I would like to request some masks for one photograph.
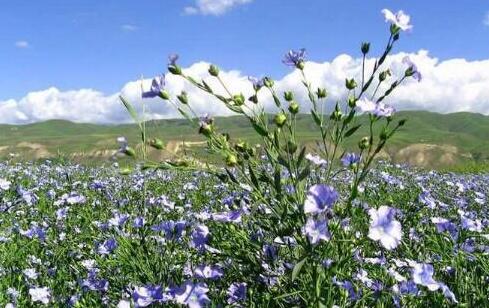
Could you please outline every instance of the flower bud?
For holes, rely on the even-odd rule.
[[[292,92],[290,91],[286,91],[288,92],[284,92],[284,99],[289,102],[293,101],[294,100],[294,96]]]
[[[379,81],[382,82],[389,76],[391,76],[391,73],[389,69],[385,71],[384,71],[379,74]]]
[[[199,133],[205,135],[203,136],[209,137],[213,132],[213,125],[211,124],[203,123],[200,125],[199,132]]]
[[[177,96],[178,99],[182,104],[187,105],[188,103],[188,97],[186,92],[184,91],[182,91],[180,95]]]
[[[404,126],[407,120],[408,119],[402,119],[398,122],[398,126],[402,127],[403,126]]]
[[[325,98],[327,97],[327,93],[326,89],[322,88],[318,88],[316,93],[318,98],[320,99]]]
[[[151,139],[149,145],[150,143],[150,146],[154,148],[159,150],[163,149],[164,145],[163,141],[157,138],[153,138],[155,139]]]
[[[297,114],[299,111],[299,104],[296,102],[294,101],[289,105],[288,109],[291,114]]]
[[[245,99],[243,95],[244,94],[237,94],[239,95],[234,95],[233,98],[233,102],[234,102],[236,106],[240,106],[244,104]]]
[[[168,68],[169,72],[175,75],[180,75],[182,74],[182,70],[181,70],[180,66],[179,66],[175,64],[176,65],[169,65]]]
[[[333,120],[337,121],[341,120],[342,116],[342,112],[338,110],[336,110],[331,114],[330,119]]]
[[[159,97],[162,98],[164,100],[168,100],[170,99],[170,95],[166,90],[162,90],[161,92],[160,90]]]
[[[355,108],[356,106],[356,98],[354,96],[350,96],[348,99],[348,106],[351,108]]]
[[[266,77],[263,79],[265,87],[270,88],[272,88],[274,86],[274,82],[270,77]]]
[[[252,96],[247,99],[255,104],[258,104],[258,99],[257,95],[252,95]]]
[[[345,85],[348,90],[352,90],[356,88],[357,86],[357,84],[355,80],[353,79],[346,79],[345,81]]]
[[[368,148],[370,144],[370,138],[368,137],[363,137],[359,143],[359,148],[362,150],[364,150]]]
[[[233,167],[237,165],[238,161],[236,155],[229,153],[226,158],[226,165],[229,167]]]
[[[361,50],[364,56],[365,55],[369,52],[370,47],[370,43],[368,42],[364,42],[364,44],[363,42],[361,46]]]
[[[127,146],[124,150],[124,154],[130,157],[135,157],[136,155],[136,154],[135,150],[131,147]]]
[[[287,117],[285,114],[281,113],[280,113],[276,115],[274,119],[274,123],[279,127],[281,127],[286,123]]]
[[[395,37],[397,34],[397,37],[400,30],[400,28],[395,24],[391,24],[390,29],[391,36],[392,34]]]
[[[211,76],[217,77],[219,74],[219,68],[216,66],[212,64],[212,66],[211,64],[208,71]]]

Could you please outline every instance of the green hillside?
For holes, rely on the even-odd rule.
[[[397,114],[397,118],[407,118],[408,122],[395,137],[382,155],[386,158],[401,162],[408,162],[415,165],[438,168],[469,163],[483,163],[489,161],[489,116],[465,112],[448,114],[441,114],[422,111],[404,111]],[[131,143],[138,143],[138,129],[133,124],[113,125],[82,124],[59,120],[52,120],[44,122],[26,125],[0,125],[0,157],[14,156],[19,160],[54,157],[61,155],[76,160],[107,160],[117,148],[116,137],[125,135]],[[147,123],[148,135],[152,137],[159,137],[167,143],[167,150],[152,155],[162,159],[177,155],[184,148],[191,152],[204,153],[202,139],[188,124],[184,119],[151,121]],[[258,142],[254,132],[250,129],[246,119],[239,117],[221,117],[216,119],[217,126],[223,131],[229,132],[232,138]],[[301,115],[298,119],[298,131],[304,143],[313,146],[318,135],[309,115]],[[347,147],[354,148],[358,139],[367,134],[366,126],[356,133]],[[356,121],[365,122],[366,117],[359,117]]]

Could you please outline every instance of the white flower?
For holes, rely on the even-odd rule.
[[[401,240],[402,235],[401,224],[394,219],[395,211],[394,209],[387,206],[381,206],[378,210],[374,209],[369,210],[370,219],[371,219],[369,232],[368,237],[376,241],[380,241],[383,247],[389,250],[396,248],[399,244]]]
[[[402,10],[399,11],[395,14],[389,10],[384,8],[381,12],[383,13],[385,18],[386,22],[390,22],[398,27],[403,31],[412,30],[413,26],[409,24],[410,20],[410,16],[405,14]]]
[[[10,189],[11,182],[6,180],[2,178],[0,178],[0,190],[6,190]]]
[[[37,287],[29,289],[29,295],[30,295],[33,302],[37,302],[38,301],[43,303],[44,304],[48,304],[51,296],[49,288],[45,287]]]

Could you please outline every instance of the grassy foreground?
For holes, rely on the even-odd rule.
[[[349,174],[338,175],[335,185],[340,194],[329,221],[331,241],[323,241],[317,246],[316,253],[324,261],[322,267],[315,269],[322,278],[319,286],[311,286],[308,273],[294,274],[297,265],[290,263],[297,251],[295,243],[304,239],[287,237],[269,238],[266,225],[274,223],[266,206],[250,202],[246,184],[241,191],[230,190],[228,185],[204,173],[181,173],[156,171],[120,176],[116,168],[89,168],[76,165],[47,164],[0,164],[0,306],[12,303],[20,307],[36,305],[91,307],[103,305],[126,307],[151,305],[235,305],[254,307],[291,307],[308,300],[300,290],[315,288],[321,296],[323,305],[385,307],[396,305],[440,307],[455,303],[469,307],[480,307],[487,304],[489,291],[488,175],[460,175],[425,172],[400,166],[379,165],[369,177],[349,219],[339,219],[349,180]],[[368,210],[386,205],[396,209],[396,218],[402,226],[402,242],[396,250],[387,250],[368,237],[370,220]],[[424,271],[420,281],[418,268],[427,264],[433,266],[434,272]],[[311,174],[310,184],[321,182],[321,170]],[[444,285],[430,291],[430,281]],[[261,217],[262,225],[251,223],[257,216]]]

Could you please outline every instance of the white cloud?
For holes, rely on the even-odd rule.
[[[464,59],[453,59],[442,61],[430,56],[427,51],[422,50],[409,55],[424,76],[421,83],[410,80],[399,86],[394,95],[387,99],[387,103],[394,105],[399,110],[427,110],[445,113],[464,111],[476,112],[489,115],[489,60],[477,61],[468,61]],[[118,123],[131,121],[119,100],[118,95],[123,94],[141,110],[141,81],[133,81],[128,83],[117,93],[108,95],[92,89],[85,89],[70,91],[61,91],[56,88],[50,88],[42,91],[32,92],[19,100],[0,101],[0,123],[27,123],[55,119],[64,119],[77,122]],[[358,81],[361,70],[361,59],[345,55],[339,55],[330,62],[319,63],[315,62],[308,62],[305,71],[314,87],[323,86],[329,91],[329,107],[337,100],[344,98],[345,92],[344,82],[345,78],[355,77]],[[167,75],[167,90],[175,95],[184,90],[188,93],[190,101],[197,114],[226,115],[231,114],[220,102],[185,82],[179,76]],[[297,70],[293,70],[288,74],[276,82],[277,91],[281,93],[286,90],[293,90],[306,113],[310,108],[306,94],[300,82],[300,75]],[[252,94],[252,88],[245,75],[237,70],[220,73],[234,94],[241,92],[247,97]],[[158,99],[144,100],[148,111],[148,118],[168,118],[179,117],[178,112],[169,104]],[[198,79],[203,77],[219,93],[225,95],[224,89],[212,78],[208,77],[208,62],[198,62],[186,69],[186,73]],[[390,66],[394,74],[401,75],[406,67],[401,60],[408,54],[398,53],[387,58],[385,65]],[[259,94],[260,98],[265,104],[267,110],[272,110],[274,105],[268,92],[263,89]],[[143,81],[145,90],[149,88],[151,80],[147,79]],[[373,60],[368,60],[366,72],[373,66]]]
[[[133,32],[139,29],[138,28],[138,27],[134,25],[130,24],[125,24],[121,26],[121,29],[128,32]]]
[[[202,14],[203,15],[214,15],[216,16],[221,15],[227,12],[233,8],[237,6],[246,4],[251,2],[254,0],[196,0],[195,6],[188,6],[184,8],[184,13],[188,15]]]
[[[20,41],[15,42],[15,46],[18,48],[25,49],[25,48],[29,48],[30,46],[29,42],[24,40],[20,40]]]
[[[486,13],[483,21],[484,25],[489,26],[489,11],[487,12]]]

